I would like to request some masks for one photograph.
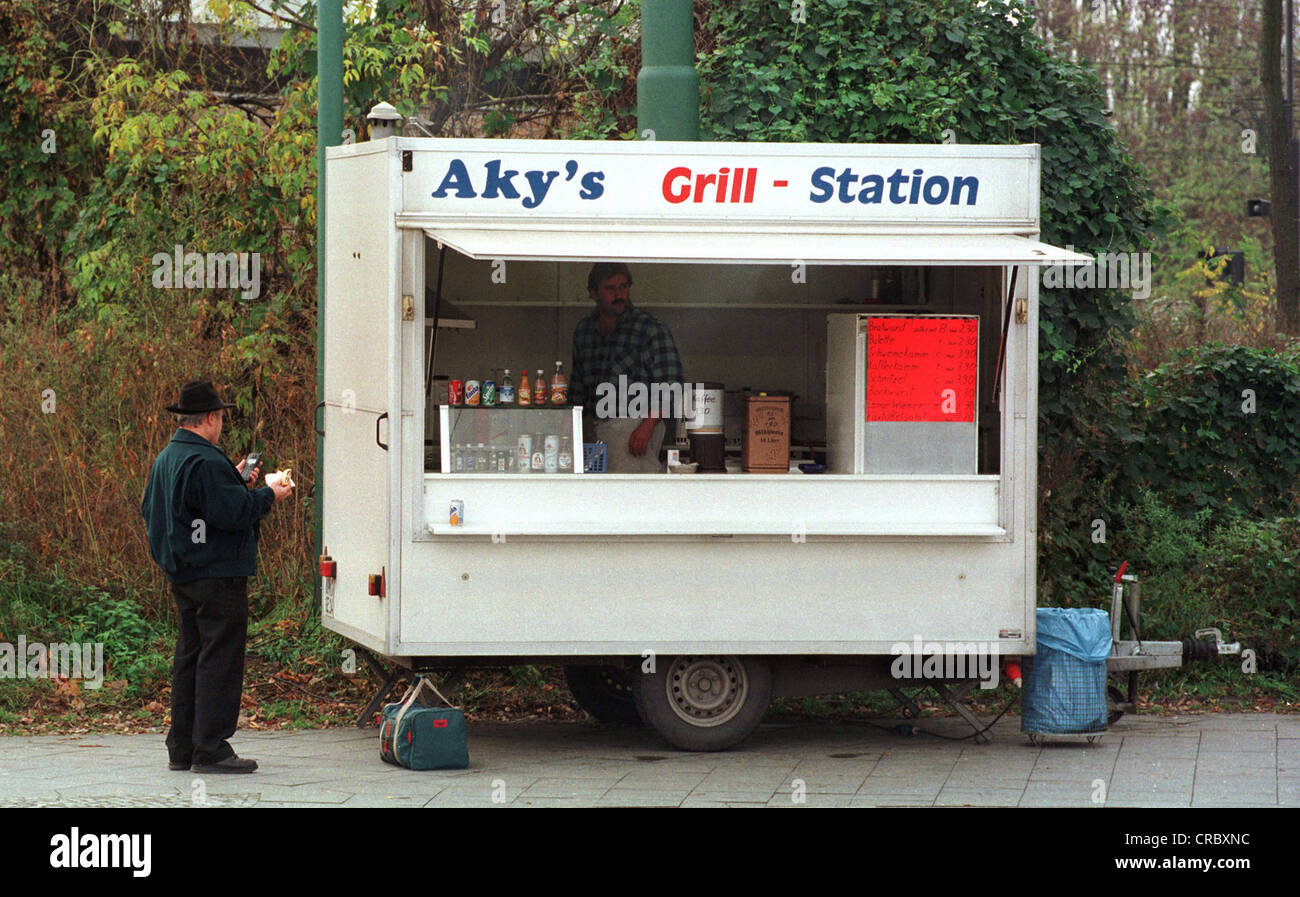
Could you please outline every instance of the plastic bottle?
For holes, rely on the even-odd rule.
[[[547,405],[548,395],[547,385],[543,375],[543,370],[537,369],[533,385],[533,402],[534,406],[543,406]]]
[[[513,405],[516,401],[515,387],[512,380],[509,369],[505,369],[498,389],[498,400],[501,405]]]
[[[559,472],[564,473],[572,472],[573,468],[573,457],[572,442],[571,438],[566,436],[561,438],[558,461]]]
[[[562,370],[562,362],[556,361],[556,370],[551,380],[550,391],[550,404],[555,405],[566,405],[568,402],[568,386],[567,379]]]
[[[531,406],[532,402],[532,396],[528,371],[524,368],[521,372],[517,404],[520,406]]]

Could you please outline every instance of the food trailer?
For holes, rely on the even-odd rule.
[[[323,445],[323,622],[365,648],[416,670],[542,662],[565,664],[577,700],[600,719],[634,714],[680,748],[703,750],[732,747],[757,726],[771,698],[922,684],[970,686],[976,676],[939,666],[897,673],[902,655],[997,657],[1034,654],[1038,266],[1087,262],[1087,257],[1039,242],[1040,147],[389,139],[328,149]],[[687,396],[721,395],[726,467],[715,474],[664,464],[655,473],[588,472],[584,409],[565,404],[468,406],[449,384],[570,367],[574,328],[594,309],[586,278],[595,261],[625,262],[632,274],[631,302],[668,326],[681,359]],[[746,398],[788,396],[787,465],[745,470]],[[517,461],[524,436],[569,441],[573,458],[536,472]],[[663,448],[690,458],[689,422],[669,421]]]

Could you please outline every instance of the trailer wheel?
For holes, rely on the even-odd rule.
[[[690,751],[716,751],[728,749],[743,741],[760,724],[771,698],[772,682],[769,665],[759,657],[710,656],[677,656],[661,658],[653,673],[633,672],[632,693],[641,719],[675,747]]]
[[[641,725],[641,719],[637,711],[632,697],[631,676],[625,668],[613,666],[574,666],[564,667],[566,683],[579,706],[597,721],[603,724],[624,724]]]

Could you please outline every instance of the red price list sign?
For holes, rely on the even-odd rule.
[[[870,422],[974,422],[975,396],[978,385],[978,318],[900,317],[873,317],[867,321],[867,342],[865,419]]]

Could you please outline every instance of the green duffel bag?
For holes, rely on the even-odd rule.
[[[380,754],[384,761],[414,770],[463,769],[468,768],[467,730],[463,711],[454,707],[425,676],[418,676],[400,703],[387,704],[382,710],[380,724]],[[425,688],[431,690],[447,707],[412,706]]]

